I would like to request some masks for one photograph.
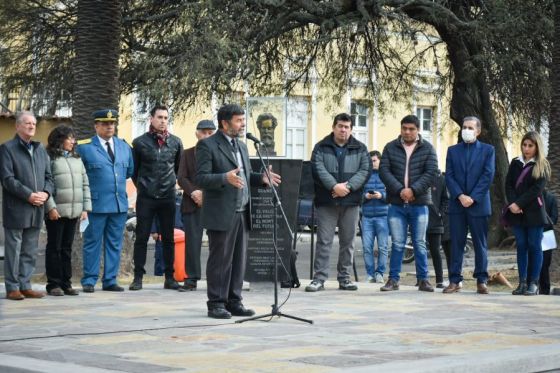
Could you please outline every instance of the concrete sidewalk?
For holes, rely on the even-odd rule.
[[[281,311],[291,315],[314,320],[312,325],[285,318],[274,318],[270,322],[254,321],[236,325],[237,317],[226,321],[207,318],[205,285],[202,281],[198,291],[183,293],[162,289],[162,284],[149,284],[143,291],[118,293],[98,291],[88,294],[19,301],[0,300],[0,372],[157,372],[174,371],[197,372],[429,372],[524,372],[560,369],[560,297],[552,296],[527,297],[495,292],[485,296],[467,290],[457,294],[423,293],[410,286],[402,286],[400,291],[383,294],[379,290],[380,284],[360,283],[357,292],[338,291],[336,282],[327,282],[325,291],[310,294],[295,288]],[[244,303],[261,314],[268,313],[273,299],[272,284],[252,283],[250,292],[246,290]],[[289,290],[280,289],[280,303],[286,299]]]

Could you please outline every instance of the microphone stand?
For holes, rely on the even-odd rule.
[[[235,323],[242,323],[248,321],[263,319],[264,318],[277,316],[280,317],[284,317],[303,322],[313,324],[314,321],[282,313],[279,308],[278,303],[278,267],[279,253],[277,245],[277,213],[279,209],[282,214],[283,220],[289,232],[292,240],[295,238],[289,224],[284,210],[280,202],[280,199],[278,195],[277,190],[272,181],[272,178],[260,152],[258,144],[255,140],[254,145],[262,167],[265,171],[266,176],[273,194],[272,200],[274,208],[273,211],[274,216],[273,221],[273,238],[274,260],[274,304],[271,305],[272,308],[270,313],[255,316],[235,321]]]

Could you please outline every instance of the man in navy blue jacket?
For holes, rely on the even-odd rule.
[[[371,282],[384,283],[383,276],[385,272],[388,255],[388,239],[389,231],[387,215],[388,215],[388,205],[386,201],[386,189],[379,175],[379,169],[381,154],[378,150],[369,152],[372,163],[372,171],[369,178],[364,187],[365,191],[363,197],[361,229],[363,246],[363,253],[367,276],[367,281]],[[377,239],[378,253],[378,258],[377,267],[375,266],[374,245],[375,239]]]
[[[445,179],[450,196],[449,205],[449,214],[451,241],[451,256],[449,272],[449,284],[442,293],[453,293],[461,290],[463,253],[466,242],[467,228],[470,230],[475,251],[475,268],[473,276],[477,279],[477,292],[481,294],[488,294],[486,283],[488,278],[487,265],[487,244],[488,220],[491,213],[491,206],[489,190],[492,183],[495,171],[495,154],[494,147],[476,140],[481,132],[481,121],[476,117],[464,117],[462,129],[462,142],[449,148],[447,154]]]

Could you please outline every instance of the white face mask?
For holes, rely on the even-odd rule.
[[[470,129],[462,129],[461,136],[462,134],[462,138],[465,143],[471,143],[475,141],[476,139],[476,135],[474,130]]]

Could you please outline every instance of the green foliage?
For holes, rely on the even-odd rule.
[[[549,72],[552,37],[552,0],[430,1],[423,0],[301,1],[267,0],[208,0],[192,1],[170,0],[123,0],[120,86],[124,93],[139,92],[150,100],[171,103],[177,111],[214,97],[226,97],[233,91],[248,88],[251,95],[281,94],[290,91],[299,84],[309,87],[317,80],[335,101],[340,99],[349,86],[361,86],[372,100],[376,97],[381,109],[395,100],[409,102],[413,83],[434,85],[441,95],[451,91],[458,78],[475,81],[483,79],[504,123],[514,121],[523,125],[545,118],[550,96]],[[62,90],[72,92],[76,5],[79,0],[4,0],[0,6],[1,83],[4,88],[27,87],[30,92],[49,94],[55,101]],[[417,73],[433,67],[432,75]],[[460,70],[454,65],[456,61],[464,62]]]

